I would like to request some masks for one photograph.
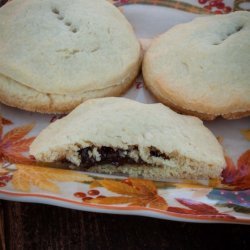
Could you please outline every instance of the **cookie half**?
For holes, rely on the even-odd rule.
[[[122,173],[131,176],[139,176],[156,179],[165,179],[170,177],[179,178],[218,178],[225,165],[222,147],[214,136],[203,124],[198,118],[178,114],[162,104],[144,104],[123,98],[109,98],[91,99],[82,104],[65,117],[51,124],[39,134],[30,147],[30,153],[39,161],[45,162],[68,161],[75,165],[76,169],[113,174]]]
[[[141,58],[141,49],[138,41],[131,26],[121,12],[106,0],[77,0],[73,1],[63,0],[25,0],[16,0],[8,3],[0,9],[0,42],[4,45],[0,49],[0,101],[8,105],[28,110],[49,113],[68,112],[84,101],[91,98],[106,96],[120,95],[131,85],[139,70]]]
[[[249,69],[250,61],[250,13],[246,11],[240,11],[229,14],[203,17],[197,18],[188,23],[178,25],[174,27],[154,40],[145,55],[143,62],[143,75],[148,88],[160,101],[176,110],[180,112],[197,116],[203,119],[211,120],[219,116],[229,119],[234,119],[250,115],[250,73]]]

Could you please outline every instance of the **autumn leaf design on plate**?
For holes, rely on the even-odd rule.
[[[189,199],[184,199],[176,198],[177,201],[184,206],[189,208],[190,209],[179,207],[169,207],[168,210],[169,212],[180,213],[178,214],[195,215],[204,218],[212,218],[210,217],[220,218],[235,219],[235,217],[231,215],[225,213],[221,213],[214,207],[207,204]]]
[[[11,130],[4,135],[3,134],[3,125],[8,125],[12,124],[12,122],[0,116],[0,162],[7,161],[7,162],[16,163],[29,163],[33,162],[33,160],[23,155],[23,153],[27,152],[29,148],[30,144],[31,144],[35,137],[25,138],[24,137],[33,129],[34,125],[35,124],[30,124],[15,128]]]
[[[0,116],[0,120],[2,121],[2,125],[12,125],[13,124],[12,121],[9,120],[5,118]]]
[[[222,174],[223,179],[222,182],[225,188],[215,188],[206,196],[209,198],[217,201],[216,205],[226,207],[233,208],[237,212],[246,213],[250,213],[250,150],[248,150],[239,157],[237,164],[237,168],[231,158],[226,157],[227,166],[224,170]]]
[[[30,191],[32,185],[38,187],[43,190],[56,193],[60,192],[58,185],[53,181],[68,182],[91,182],[93,179],[85,174],[70,170],[57,169],[40,167],[36,166],[19,164],[15,164],[16,169],[13,173],[12,180],[11,182],[14,188],[21,191],[26,192]]]
[[[87,203],[112,205],[113,204],[128,204],[128,206],[136,206],[147,207],[162,210],[166,210],[168,206],[165,199],[158,195],[156,186],[153,182],[149,180],[128,178],[122,181],[118,181],[107,179],[102,180],[98,180],[99,185],[107,189],[107,190],[117,194],[119,194],[119,196],[102,197],[96,198],[90,200],[86,200]],[[97,181],[95,181],[95,186],[97,186],[96,183]]]
[[[223,170],[222,175],[223,178],[222,183],[230,186],[234,188],[235,189],[243,190],[244,189],[250,189],[250,150],[248,150],[240,156],[237,162],[237,168],[231,158],[227,157],[226,156],[227,167]]]

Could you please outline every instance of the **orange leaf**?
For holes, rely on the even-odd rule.
[[[31,129],[32,129],[34,125],[30,124],[31,125],[28,125],[13,129],[7,133],[5,135],[1,141],[0,139],[0,161],[4,160],[8,161],[12,163],[31,163],[35,161],[30,158],[26,157],[21,154],[28,151],[30,145],[34,139],[34,137],[23,139],[21,138],[28,134]],[[1,123],[2,119],[0,119],[0,126],[1,128]]]
[[[152,181],[143,179],[135,179],[129,178],[129,179],[133,186],[134,187],[139,191],[139,193],[146,195],[154,195],[158,192],[157,191],[155,184]]]
[[[122,183],[118,181],[108,180],[102,180],[98,182],[104,187],[110,191],[118,194],[127,195],[136,196],[140,194],[136,189],[126,184]]]
[[[19,163],[26,164],[35,163],[33,162],[35,161],[30,158],[24,156],[20,154],[14,152],[8,153],[10,152],[3,152],[4,154],[2,158],[3,159],[7,161],[7,162],[14,163]]]
[[[13,143],[11,147],[11,150],[18,152],[25,152],[29,150],[29,148],[30,144],[34,141],[35,137],[31,137],[29,138],[20,140]]]
[[[136,197],[120,196],[112,196],[114,197],[97,198],[89,200],[86,200],[86,202],[94,204],[127,204],[132,202],[136,202]]]
[[[34,125],[35,124],[30,124],[28,125],[27,125],[12,129],[12,130],[5,134],[4,138],[3,136],[2,145],[4,145],[6,143],[13,143],[13,142],[21,139],[26,135],[33,129]]]
[[[105,188],[110,191],[124,196],[113,197],[101,198],[96,198],[89,201],[88,202],[99,204],[111,204],[128,203],[129,206],[141,206],[145,207],[148,206],[155,209],[166,210],[167,208],[167,202],[161,197],[157,194],[157,190],[155,185],[153,181],[141,179],[134,179],[130,178],[122,181],[106,180],[98,180],[98,183]]]
[[[148,200],[146,200],[139,198],[141,199],[137,199],[133,202],[128,205],[130,206],[135,206],[146,207],[148,203]]]
[[[152,200],[149,204],[149,207],[152,208],[162,210],[166,210],[168,208],[168,204],[167,204],[166,200],[159,196],[156,197],[156,198]]]

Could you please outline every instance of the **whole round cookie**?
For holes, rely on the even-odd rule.
[[[203,119],[211,120],[219,116],[229,119],[234,119],[250,115],[250,72],[249,68],[250,62],[250,13],[245,11],[239,11],[230,14],[202,17],[197,18],[190,22],[185,24],[181,24],[174,27],[154,40],[145,55],[143,63],[143,75],[147,86],[157,98],[165,104],[180,112],[195,115]]]
[[[28,110],[49,113],[70,111],[80,103],[90,98],[106,96],[120,95],[131,85],[139,70],[141,58],[141,48],[130,24],[117,8],[105,0],[76,0],[72,1],[64,0],[16,0],[8,3],[0,9],[0,41],[1,45],[0,50],[0,101],[8,105]]]

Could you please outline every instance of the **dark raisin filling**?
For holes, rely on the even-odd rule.
[[[94,166],[100,165],[109,164],[116,166],[121,166],[125,164],[148,164],[139,157],[137,161],[129,156],[129,153],[131,150],[114,149],[110,147],[105,147],[97,148],[97,150],[100,155],[100,160],[98,161],[91,153],[93,148],[92,147],[88,147],[80,150],[79,149],[79,154],[81,158],[81,162],[80,167],[83,168],[88,168]],[[150,154],[154,157],[161,157],[164,159],[169,159],[166,155],[162,153],[155,149],[151,149]],[[137,148],[133,148],[132,150],[137,150]]]

